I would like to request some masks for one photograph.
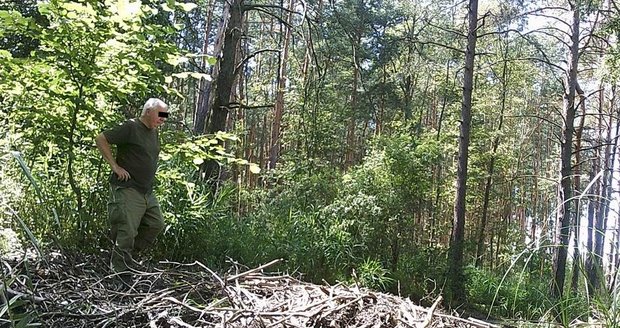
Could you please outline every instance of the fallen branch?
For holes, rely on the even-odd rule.
[[[418,327],[423,328],[424,328],[428,327],[432,320],[433,315],[435,310],[442,299],[442,298],[441,294],[435,301],[429,310],[425,321]]]
[[[26,296],[39,295],[36,302],[26,302],[25,309],[33,314],[33,323],[48,327],[76,328],[81,327],[103,328],[108,327],[165,327],[178,328],[215,326],[233,328],[239,328],[251,326],[296,328],[301,327],[393,327],[397,328],[472,327],[496,327],[476,319],[465,319],[446,315],[438,308],[442,297],[437,298],[430,310],[414,304],[409,299],[356,287],[348,287],[341,283],[334,285],[317,285],[300,281],[287,275],[265,273],[265,269],[281,261],[277,260],[226,278],[199,262],[188,264],[165,262],[135,272],[131,288],[121,283],[119,277],[110,274],[104,256],[91,256],[78,255],[70,259],[58,256],[46,262],[16,263],[8,272],[5,281],[13,282],[6,288],[18,295]],[[20,284],[17,277],[28,276],[32,284]],[[0,320],[9,319],[0,315]]]

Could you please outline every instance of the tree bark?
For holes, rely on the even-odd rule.
[[[466,203],[465,204],[468,163],[468,154],[470,139],[471,109],[472,102],[475,49],[477,38],[477,22],[478,0],[470,0],[468,8],[468,40],[465,55],[465,63],[463,89],[463,99],[461,111],[461,119],[459,145],[459,155],[457,173],[456,192],[456,196],[454,208],[454,218],[450,244],[447,275],[448,283],[449,299],[452,304],[461,304],[465,302],[466,298],[463,269],[463,258],[465,217]]]
[[[275,168],[280,156],[281,146],[281,140],[280,136],[281,132],[281,124],[284,108],[284,90],[286,86],[287,74],[287,65],[289,49],[289,45],[291,37],[291,25],[293,13],[293,1],[290,0],[288,6],[289,10],[286,21],[288,26],[282,26],[285,24],[280,24],[281,28],[281,32],[284,32],[283,49],[280,55],[276,96],[274,111],[274,116],[272,124],[270,152],[269,157],[269,169],[275,169]],[[282,31],[283,28],[286,31]]]
[[[499,118],[499,122],[497,130],[498,135],[494,138],[492,146],[492,151],[489,165],[488,166],[487,175],[485,183],[484,195],[481,220],[478,228],[477,239],[477,248],[475,265],[478,269],[482,267],[484,261],[485,232],[488,219],[488,211],[490,196],[490,192],[493,182],[493,177],[497,152],[500,142],[499,132],[502,130],[504,114],[506,106],[507,90],[507,72],[508,70],[506,57],[504,60],[502,70],[502,94]],[[505,58],[508,53],[504,53]],[[508,51],[506,47],[506,52]]]
[[[212,79],[212,81],[201,79],[199,83],[197,104],[194,119],[194,134],[201,134],[205,131],[210,108],[209,106],[212,93],[212,82],[214,80],[218,79],[219,68],[218,64],[211,66],[207,69],[206,64],[206,58],[203,58],[202,69],[204,71],[208,71]],[[229,18],[230,10],[230,6],[225,4],[214,47],[212,55],[216,57],[220,56],[222,49],[224,37]],[[213,11],[212,5],[208,12],[206,24],[204,43],[202,53],[207,55],[208,44],[211,31],[211,23]]]
[[[575,153],[576,163],[574,175],[575,176],[574,185],[575,192],[581,194],[577,202],[576,201],[575,220],[574,224],[575,230],[574,238],[573,265],[571,283],[571,290],[575,295],[578,291],[578,282],[581,264],[582,259],[581,259],[579,247],[580,240],[581,210],[581,199],[583,196],[583,191],[581,191],[581,150],[583,130],[586,117],[586,105],[585,107],[586,98],[583,94],[583,92],[580,92],[580,106],[582,110],[582,117],[581,115],[579,126],[575,133]]]
[[[230,5],[230,17],[226,29],[223,46],[222,57],[219,63],[219,72],[216,85],[216,92],[213,103],[207,129],[207,134],[214,134],[220,131],[225,131],[230,102],[237,73],[236,67],[238,60],[237,61],[238,48],[243,30],[242,26],[243,6],[243,0],[234,0]],[[210,160],[205,163],[205,178],[216,185],[219,181],[219,165],[215,160]]]
[[[559,229],[559,245],[557,249],[553,268],[554,274],[551,287],[551,295],[558,300],[563,295],[564,287],[564,281],[566,274],[566,266],[570,233],[570,225],[574,212],[572,205],[572,157],[575,111],[576,113],[575,101],[577,78],[577,71],[579,55],[580,7],[578,1],[572,5],[573,18],[571,36],[570,51],[568,61],[569,65],[565,85],[563,117],[564,121],[562,129],[561,156],[560,188],[558,191],[558,209],[556,217],[556,221]]]
[[[609,121],[605,122],[604,115],[604,101],[603,90],[601,87],[600,94],[599,121],[599,133],[606,131],[604,139],[601,138],[600,146],[604,145],[603,150],[602,158],[595,159],[601,162],[600,169],[602,173],[599,199],[599,205],[595,214],[594,235],[594,252],[590,254],[591,259],[588,263],[588,277],[591,293],[597,293],[601,288],[604,276],[603,263],[605,238],[607,225],[607,219],[609,215],[610,205],[610,198],[612,191],[612,175],[613,161],[615,161],[615,149],[612,156],[612,149],[611,145],[612,141],[612,126],[613,116],[610,109],[609,117]]]

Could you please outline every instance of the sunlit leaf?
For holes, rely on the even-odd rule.
[[[191,75],[190,76],[194,78],[199,80],[204,78],[204,79],[208,81],[212,81],[212,77],[208,74],[193,72],[189,74]]]
[[[178,3],[177,5],[181,7],[185,12],[188,12],[196,8],[197,6],[197,4],[193,3]]]
[[[173,12],[174,10],[169,7],[166,3],[163,3],[161,6],[164,11],[169,12]]]
[[[167,57],[166,62],[171,65],[176,66],[177,66],[182,63],[188,62],[189,60],[188,58],[183,56],[175,55],[168,54]]]
[[[188,78],[190,73],[188,72],[183,72],[181,73],[174,73],[172,76],[182,79]]]
[[[140,1],[120,0],[116,0],[116,4],[111,7],[111,11],[117,14],[115,18],[118,20],[129,20],[136,17],[140,13],[141,5]]]
[[[260,167],[256,164],[252,163],[249,166],[250,172],[254,174],[259,174],[261,171]]]

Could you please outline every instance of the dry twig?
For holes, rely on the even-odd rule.
[[[109,274],[104,256],[70,257],[59,255],[46,261],[33,260],[29,263],[4,264],[5,288],[29,301],[14,310],[35,314],[33,321],[48,327],[76,328],[84,327],[273,327],[481,327],[484,322],[459,318],[442,313],[437,309],[441,297],[428,309],[415,305],[408,299],[355,287],[350,288],[343,285],[316,285],[300,281],[288,275],[262,273],[279,259],[224,279],[199,261],[189,264],[161,262],[151,268],[133,271],[134,282],[128,287],[124,287],[116,275]],[[16,277],[28,277],[28,284]]]

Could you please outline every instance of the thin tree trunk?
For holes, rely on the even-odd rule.
[[[281,124],[284,108],[284,90],[286,86],[287,74],[287,65],[289,49],[289,45],[291,37],[291,28],[290,28],[292,20],[293,1],[290,0],[288,6],[289,10],[287,18],[287,26],[282,26],[285,24],[280,24],[281,33],[285,33],[283,41],[283,49],[280,55],[276,95],[276,99],[274,109],[274,118],[272,124],[272,130],[269,160],[269,169],[275,169],[275,168],[280,156],[281,146],[281,140],[280,136],[281,132]],[[283,28],[286,31],[282,31]]]
[[[357,55],[356,50],[359,40],[356,33],[355,45],[352,45],[353,51],[353,78],[352,85],[351,100],[350,104],[351,112],[350,117],[347,123],[346,142],[346,147],[344,167],[345,169],[353,165],[354,159],[355,145],[356,135],[355,137],[356,118],[357,100],[357,92],[359,80],[358,78],[359,74],[359,70],[356,57]]]
[[[564,287],[564,281],[566,274],[566,266],[570,232],[571,219],[573,214],[572,202],[572,181],[571,177],[572,173],[572,146],[574,132],[575,106],[575,99],[577,79],[577,75],[580,22],[580,14],[579,1],[572,6],[573,16],[569,61],[568,76],[566,81],[564,99],[564,121],[562,134],[561,155],[560,189],[558,192],[558,209],[556,219],[559,229],[559,245],[557,249],[553,268],[554,272],[554,279],[552,280],[551,293],[554,298],[558,299],[563,295]]]
[[[573,266],[571,284],[571,290],[575,295],[578,290],[578,281],[579,279],[581,259],[579,247],[580,240],[581,210],[581,196],[576,203],[576,212],[574,225],[575,229],[574,237]],[[582,110],[582,113],[579,126],[575,134],[575,153],[576,163],[574,175],[575,177],[574,183],[575,192],[582,194],[581,187],[581,151],[582,137],[586,114],[585,97],[581,91],[580,94],[580,106]]]
[[[616,116],[616,126],[615,131],[614,138],[610,139],[611,146],[613,149],[609,163],[610,167],[609,166],[608,187],[608,194],[605,217],[609,219],[611,208],[610,203],[611,199],[619,199],[614,197],[614,193],[618,193],[613,189],[614,181],[614,172],[616,172],[616,165],[618,150],[618,139],[620,131],[620,119]],[[611,104],[615,104],[615,90],[614,90],[612,99]],[[613,262],[613,258],[610,254],[610,267]],[[608,272],[613,278],[612,271],[611,267]],[[610,123],[613,122],[613,118],[610,114]],[[609,284],[611,287],[611,279]],[[612,288],[607,290],[613,290]]]
[[[212,93],[212,81],[217,79],[219,71],[219,65],[211,66],[207,69],[207,59],[203,58],[201,69],[204,71],[209,73],[212,79],[211,81],[204,79],[200,79],[198,90],[198,96],[194,118],[194,134],[202,134],[205,130],[209,113],[209,106]],[[230,8],[227,4],[224,4],[224,8],[215,43],[212,55],[216,57],[220,56],[222,49],[224,37],[229,18]],[[202,52],[203,54],[207,54],[211,29],[214,4],[208,6],[209,8],[206,21],[205,36]]]
[[[465,302],[466,296],[464,282],[463,263],[466,198],[466,189],[468,165],[468,154],[470,139],[471,110],[472,102],[475,49],[477,38],[477,22],[478,0],[470,0],[468,8],[468,40],[465,55],[465,63],[463,89],[463,99],[461,111],[461,120],[459,144],[459,153],[454,211],[454,219],[450,243],[448,267],[447,274],[449,295],[449,299],[452,304],[461,304]]]
[[[492,186],[495,163],[497,152],[500,142],[499,132],[502,130],[504,114],[506,106],[507,90],[507,72],[508,70],[506,57],[504,60],[502,70],[502,90],[501,107],[499,115],[499,122],[497,130],[498,134],[493,140],[491,157],[488,167],[484,193],[481,221],[478,229],[477,238],[477,248],[475,266],[481,268],[483,264],[485,244],[485,232],[488,219],[488,210],[490,198],[490,191]],[[504,52],[504,56],[508,55]],[[508,51],[506,47],[506,52]]]
[[[84,94],[83,91],[83,85],[78,85],[78,95],[73,104],[74,106],[72,113],[68,135],[68,155],[69,153],[67,166],[68,180],[70,186],[76,197],[78,217],[77,221],[80,233],[80,237],[84,242],[86,237],[85,226],[87,223],[84,211],[82,191],[75,178],[73,165],[75,161],[75,132],[77,129],[77,122],[79,115],[79,111],[82,106]]]
[[[435,199],[433,207],[432,207],[429,236],[429,246],[432,248],[435,242],[435,234],[437,223],[437,218],[440,213],[441,209],[440,198],[442,187],[441,188],[442,173],[443,165],[437,165],[436,169],[435,186],[436,184],[435,193]],[[442,97],[442,105],[440,110],[439,117],[437,123],[437,129],[436,140],[440,140],[441,134],[441,129],[443,122],[444,114],[447,104],[448,92],[447,87],[444,90]],[[450,60],[446,64],[445,86],[447,86],[449,81],[450,73]]]
[[[595,293],[599,291],[603,284],[602,278],[604,277],[603,263],[605,238],[607,225],[607,220],[609,213],[612,177],[611,169],[613,160],[611,142],[613,115],[609,114],[609,121],[603,123],[604,105],[603,89],[601,89],[601,99],[599,114],[599,133],[606,131],[605,137],[602,141],[604,152],[601,161],[602,162],[601,169],[603,173],[601,180],[601,184],[599,205],[595,216],[594,249],[593,258],[591,262],[592,266],[588,268],[588,275],[592,289],[591,292]]]

